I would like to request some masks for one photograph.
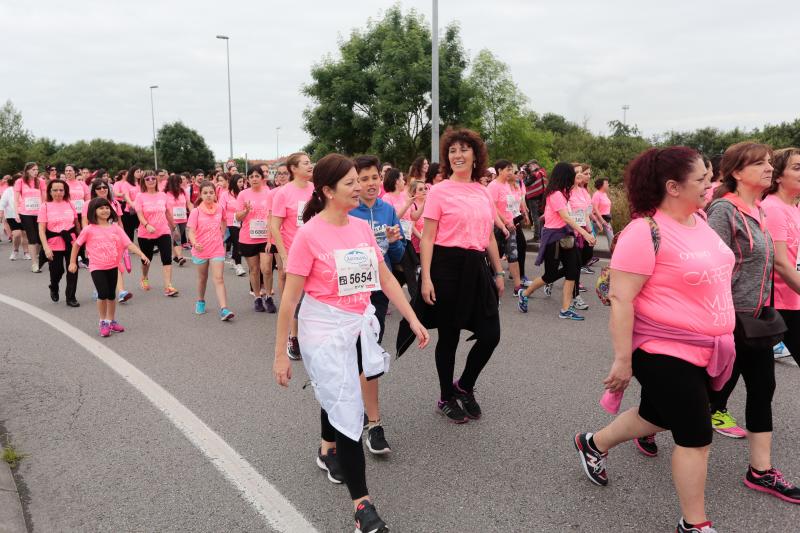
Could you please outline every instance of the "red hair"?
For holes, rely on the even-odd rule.
[[[631,212],[635,216],[651,216],[662,202],[666,194],[666,183],[671,180],[681,182],[685,181],[697,159],[701,157],[697,151],[691,148],[683,146],[674,146],[661,149],[657,148],[648,149],[640,154],[626,167],[624,180]]]

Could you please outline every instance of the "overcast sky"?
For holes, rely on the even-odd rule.
[[[219,160],[229,155],[225,44],[214,35],[230,35],[234,154],[267,159],[276,155],[276,127],[280,126],[280,154],[302,148],[309,138],[302,128],[302,111],[310,102],[299,93],[302,85],[310,81],[309,68],[327,54],[337,55],[337,41],[394,3],[390,0],[224,0],[114,0],[0,0],[0,102],[10,99],[23,114],[26,127],[35,134],[67,142],[100,137],[147,146],[152,140],[149,85],[160,85],[154,94],[156,126],[179,119],[204,136]],[[570,0],[513,0],[469,1],[440,0],[440,28],[456,19],[462,27],[462,39],[470,57],[485,47],[509,65],[514,78],[537,112],[556,112],[597,132],[605,132],[607,121],[622,118],[621,105],[629,104],[628,122],[637,124],[647,136],[672,129],[751,127],[798,118],[800,76],[796,66],[800,4],[797,0],[744,1],[740,0],[673,0],[669,2]],[[402,9],[416,8],[430,21],[431,0],[402,0]]]

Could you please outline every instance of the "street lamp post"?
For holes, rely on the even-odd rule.
[[[431,94],[432,116],[431,141],[431,155],[430,162],[439,162],[439,55],[438,32],[438,0],[432,0],[432,90]]]
[[[279,135],[281,127],[282,126],[277,126],[276,129],[276,160],[279,159]]]
[[[153,141],[154,163],[154,170],[158,169],[157,157],[156,134],[154,114],[154,109],[153,90],[158,88],[158,85],[150,85],[151,109],[151,113],[153,133]]]
[[[630,108],[630,105],[626,104],[622,106],[623,114],[623,124],[626,125],[627,125],[627,112]]]
[[[228,93],[229,121],[229,131],[230,153],[230,159],[233,159],[232,125],[231,98],[230,66],[229,45],[229,37],[224,35],[217,35],[215,38],[225,40],[226,44],[227,68]]]

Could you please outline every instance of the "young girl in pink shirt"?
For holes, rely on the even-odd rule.
[[[214,183],[208,182],[203,182],[200,187],[200,204],[190,213],[187,224],[187,237],[192,246],[192,262],[197,265],[198,281],[198,298],[195,308],[195,313],[199,315],[206,313],[205,295],[209,270],[211,270],[215,290],[220,308],[219,314],[221,321],[228,321],[234,317],[234,313],[227,308],[227,299],[223,276],[225,255],[225,251],[223,239],[226,227],[226,219],[224,209],[217,203]]]
[[[346,482],[353,504],[357,532],[383,532],[388,530],[384,521],[378,516],[367,489],[363,446],[361,440],[364,413],[359,378],[362,369],[368,380],[387,370],[388,356],[377,343],[379,328],[370,299],[371,291],[382,290],[409,322],[422,348],[428,344],[428,334],[415,315],[395,278],[383,262],[383,255],[367,222],[347,214],[359,204],[360,183],[353,162],[345,156],[331,153],[320,160],[313,171],[313,194],[302,215],[303,226],[298,229],[285,266],[287,277],[278,319],[273,372],[278,385],[287,386],[292,374],[287,347],[291,318],[304,290],[305,298],[300,311],[300,338],[304,352],[303,362],[321,406],[321,441],[316,462],[334,483]]]
[[[93,181],[90,187],[90,200],[97,197],[109,200],[112,209],[117,216],[116,223],[124,229],[124,214],[122,206],[116,199],[112,197],[110,184],[105,180],[97,178]],[[117,286],[118,301],[123,304],[129,301],[134,295],[125,289],[124,280],[125,268],[121,265],[119,271]],[[88,208],[89,202],[85,202],[83,207],[82,216],[82,228],[88,226]]]
[[[89,271],[98,294],[97,305],[99,317],[99,335],[106,338],[113,332],[123,332],[125,328],[115,320],[116,296],[116,288],[120,262],[122,258],[123,251],[127,250],[140,256],[143,264],[149,264],[149,258],[135,245],[128,238],[121,226],[114,223],[119,219],[106,198],[94,198],[89,203],[87,211],[88,225],[83,229],[72,247],[68,272],[77,273],[77,255],[81,246],[85,244],[90,260]]]

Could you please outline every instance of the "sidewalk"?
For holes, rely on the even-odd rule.
[[[9,464],[0,459],[0,533],[27,533],[27,529],[20,500]]]
[[[594,256],[602,259],[606,259],[610,258],[610,252],[608,246],[608,240],[603,234],[597,238],[597,243],[594,249]],[[527,252],[538,253],[539,248],[539,244],[531,242],[533,235],[532,229],[525,228],[524,231],[527,243]]]

